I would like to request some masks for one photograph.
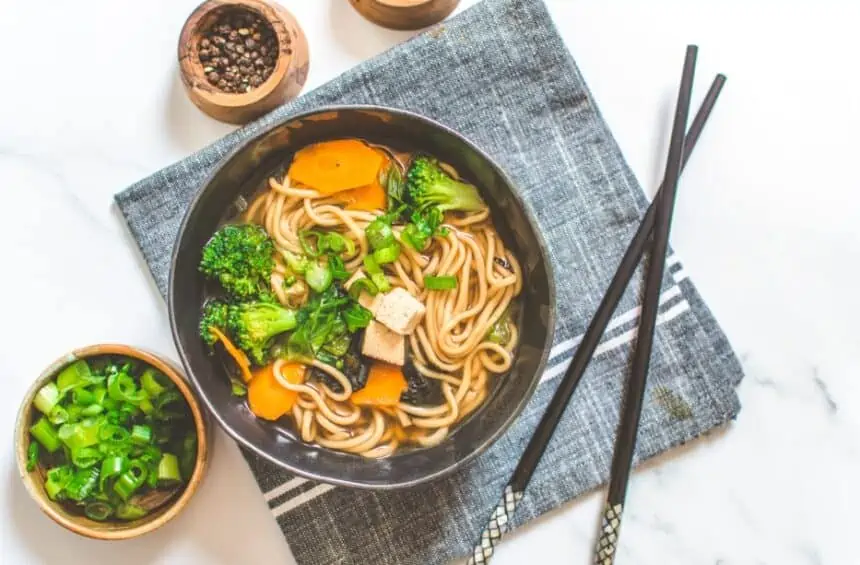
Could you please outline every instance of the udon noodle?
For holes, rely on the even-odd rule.
[[[444,402],[437,405],[416,405],[400,401],[396,406],[358,406],[350,402],[351,382],[339,369],[315,360],[312,365],[340,383],[340,392],[312,378],[301,384],[292,384],[282,375],[285,360],[276,361],[273,370],[280,385],[299,394],[290,415],[301,439],[321,446],[368,457],[386,457],[402,446],[430,447],[439,444],[457,424],[482,405],[491,389],[491,377],[509,371],[518,339],[516,325],[510,323],[510,337],[505,344],[487,339],[492,326],[505,314],[522,289],[522,273],[517,259],[505,246],[491,222],[488,209],[475,213],[446,215],[447,235],[436,237],[422,254],[404,244],[399,259],[387,266],[386,275],[392,287],[402,287],[425,304],[426,312],[418,327],[408,338],[410,360],[423,377],[440,381]],[[298,233],[303,230],[323,228],[337,231],[354,242],[356,253],[343,261],[350,272],[359,268],[370,247],[364,230],[382,211],[347,210],[337,198],[292,185],[289,178],[270,178],[267,189],[253,199],[244,214],[244,220],[262,225],[276,243],[276,266],[271,278],[271,289],[283,305],[295,308],[302,305],[310,293],[305,283],[297,281],[285,290],[284,281],[289,272],[286,254],[303,252]],[[424,289],[424,276],[450,276],[457,277],[457,289],[446,291]],[[393,226],[395,237],[400,242],[403,226]],[[454,176],[457,172],[445,167]]]

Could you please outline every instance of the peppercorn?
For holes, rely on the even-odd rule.
[[[248,10],[238,9],[225,9],[219,15],[211,27],[204,31],[198,45],[198,58],[204,69],[207,81],[213,86],[226,93],[240,93],[247,92],[262,85],[274,71],[278,52],[278,40],[271,26],[257,14]]]

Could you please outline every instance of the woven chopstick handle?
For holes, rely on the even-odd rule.
[[[623,508],[621,504],[612,505],[607,503],[604,510],[599,536],[595,552],[594,565],[612,565],[614,562],[619,536]]]
[[[496,545],[510,529],[510,522],[517,505],[523,497],[523,492],[515,491],[509,484],[505,489],[503,495],[485,527],[481,533],[479,541],[473,548],[473,552],[468,561],[468,565],[485,565],[489,563]]]

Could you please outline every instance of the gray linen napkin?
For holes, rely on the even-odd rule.
[[[337,488],[300,479],[250,455],[246,455],[256,479],[300,565],[358,564],[439,565],[467,554],[485,522],[599,302],[647,203],[541,0],[486,0],[455,18],[347,72],[331,82],[115,196],[162,293],[166,291],[169,255],[182,215],[202,179],[230,148],[286,115],[332,103],[374,103],[408,109],[434,118],[461,132],[491,154],[508,170],[539,222],[555,265],[559,318],[552,355],[540,386],[513,427],[473,465],[449,478],[406,491],[378,493]],[[638,462],[686,442],[734,418],[740,409],[735,390],[743,375],[730,346],[674,254],[667,273],[636,457]],[[637,273],[513,520],[516,527],[603,483],[607,478],[630,347],[635,337],[641,280]]]

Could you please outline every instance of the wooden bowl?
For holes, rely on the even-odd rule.
[[[192,102],[205,113],[220,121],[236,124],[243,124],[255,119],[297,96],[305,83],[309,69],[309,54],[306,36],[291,13],[277,3],[260,0],[207,0],[196,9],[186,21],[181,32],[178,48],[178,55],[181,78],[186,91]],[[273,29],[277,38],[279,51],[274,70],[261,85],[246,93],[225,93],[209,83],[198,55],[198,46],[203,34],[214,22],[222,11],[231,9],[247,10],[262,17]]]
[[[119,540],[133,538],[152,531],[162,526],[178,514],[187,504],[199,486],[207,467],[209,446],[208,441],[208,425],[196,396],[178,370],[169,362],[151,353],[125,345],[101,344],[77,349],[52,363],[37,379],[28,391],[18,413],[15,430],[15,447],[18,472],[29,494],[38,504],[41,510],[57,523],[71,531],[90,538],[104,540]],[[198,448],[194,471],[184,490],[169,503],[162,506],[140,519],[126,522],[100,522],[70,512],[62,505],[50,499],[44,489],[44,479],[38,469],[28,472],[26,468],[28,448],[31,440],[29,432],[35,409],[32,405],[35,396],[43,385],[56,376],[59,371],[72,362],[106,354],[121,355],[137,359],[152,366],[171,379],[185,398],[191,410],[196,429]]]
[[[384,27],[402,30],[415,30],[435,24],[447,17],[459,4],[459,0],[350,0],[353,7],[369,20]]]

